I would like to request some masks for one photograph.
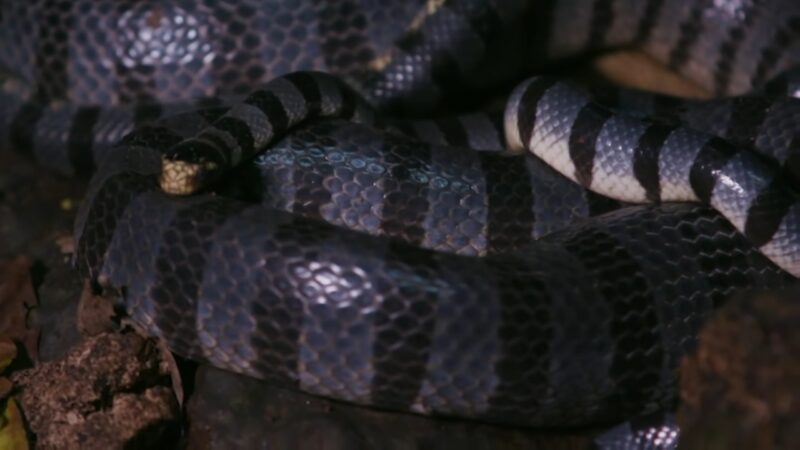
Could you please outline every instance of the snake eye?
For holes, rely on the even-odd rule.
[[[210,171],[216,170],[218,168],[218,164],[215,162],[209,161],[204,164],[204,166],[205,170]]]

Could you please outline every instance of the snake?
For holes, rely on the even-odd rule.
[[[318,395],[383,409],[539,428],[557,428],[623,423],[598,439],[598,449],[672,448],[655,429],[676,430],[669,418],[655,425],[630,420],[675,408],[679,359],[692,349],[703,321],[736,290],[786,286],[800,273],[800,208],[793,180],[798,173],[797,64],[800,60],[800,6],[790,1],[550,0],[541,2],[465,0],[372,3],[364,1],[139,1],[41,0],[0,5],[0,66],[4,69],[0,121],[4,144],[61,173],[93,177],[75,220],[75,267],[98,287],[118,292],[120,304],[144,332],[163,339],[174,352],[215,366]],[[548,73],[548,62],[623,46],[636,47],[721,98],[699,101],[625,91],[597,96]],[[504,92],[501,110],[491,108],[492,96]]]

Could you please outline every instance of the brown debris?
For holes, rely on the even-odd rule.
[[[9,379],[4,377],[0,377],[0,399],[6,398],[11,392],[13,387],[13,385]]]
[[[710,93],[670,69],[650,56],[638,50],[622,50],[601,55],[593,61],[594,68],[601,75],[616,85],[675,96],[699,99],[707,99],[711,97]]]
[[[25,428],[24,421],[17,405],[17,401],[12,397],[10,397],[14,387],[13,383],[6,377],[0,377],[0,449],[27,450],[29,445]],[[11,364],[17,354],[16,345],[9,339],[0,338],[0,373],[4,372]]]
[[[797,326],[800,321],[800,289],[765,293],[739,298],[722,308],[709,322],[701,333],[697,352],[683,360],[681,371],[682,403],[679,413],[679,420],[682,430],[682,449],[732,450],[789,449],[800,448],[800,363],[795,356],[800,353],[800,330]]]
[[[16,346],[13,341],[7,338],[0,338],[0,373],[7,368],[17,355],[17,351]]]
[[[16,356],[17,352],[16,347],[12,341],[8,339],[4,339],[0,338],[0,375],[9,366]],[[0,400],[1,400],[8,396],[11,392],[13,384],[7,378],[0,376]]]
[[[23,345],[29,358],[35,361],[39,358],[37,348],[38,340],[38,330],[31,326],[29,322],[29,311],[36,307],[37,301],[31,278],[31,264],[27,257],[21,256],[11,261],[0,261],[0,336],[13,339]]]
[[[156,344],[133,333],[119,334],[103,334],[87,339],[68,353],[64,359],[13,374],[11,379],[22,389],[17,397],[39,449],[74,449],[163,448],[168,446],[175,437],[179,420],[179,410]]]

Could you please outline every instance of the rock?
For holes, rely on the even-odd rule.
[[[163,448],[174,445],[180,425],[180,411],[170,386],[168,373],[161,360],[156,344],[133,333],[119,334],[103,334],[87,339],[67,353],[64,359],[43,364],[37,367],[12,374],[12,379],[21,390],[17,398],[39,449],[100,449]]]
[[[800,448],[800,362],[795,358],[800,352],[800,302],[800,287],[792,290],[759,293],[737,298],[716,313],[700,333],[698,350],[684,360],[681,367],[681,405],[678,417],[682,432],[681,448],[711,450],[755,450]]]

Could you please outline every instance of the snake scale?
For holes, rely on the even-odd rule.
[[[94,175],[76,221],[76,266],[83,275],[122,294],[120,301],[135,322],[183,356],[320,395],[388,409],[537,427],[564,427],[616,422],[674,407],[678,359],[691,349],[703,319],[737,289],[785,286],[800,273],[800,205],[793,184],[800,172],[800,107],[796,99],[800,53],[800,4],[791,1],[549,0],[539,2],[471,0],[423,2],[217,0],[145,1],[40,0],[3,2],[0,8],[0,59],[4,80],[0,108],[4,145],[32,155],[44,165],[66,174]],[[621,46],[635,46],[724,99],[692,101],[627,91],[593,96],[551,76],[528,77],[550,61]],[[596,443],[601,448],[661,448],[650,428],[624,424]],[[504,109],[477,113],[497,91],[505,93]]]

